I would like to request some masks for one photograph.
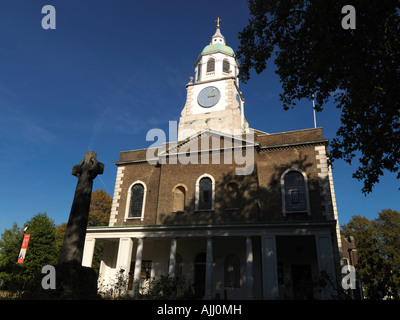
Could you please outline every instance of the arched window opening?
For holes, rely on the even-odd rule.
[[[196,182],[195,199],[195,211],[210,210],[214,210],[215,192],[215,182],[214,178],[210,175],[205,173],[198,178]]]
[[[210,178],[206,177],[205,177],[200,180],[199,187],[199,209],[201,210],[212,209],[212,182]]]
[[[185,201],[186,191],[184,187],[182,186],[177,186],[173,191],[173,210],[174,212],[183,211],[185,210]]]
[[[207,62],[207,72],[214,72],[215,70],[215,59],[213,58],[209,58]]]
[[[227,287],[240,287],[240,260],[238,256],[234,254],[230,254],[225,258],[224,265],[224,286]]]
[[[305,181],[303,176],[301,172],[292,170],[286,173],[284,177],[284,190],[285,212],[307,212],[307,201]]]
[[[144,187],[142,184],[138,183],[132,186],[131,191],[130,208],[129,213],[129,217],[141,217],[142,215],[143,204],[144,192]]]
[[[223,71],[224,73],[228,73],[230,68],[230,64],[228,59],[224,59],[223,62]]]

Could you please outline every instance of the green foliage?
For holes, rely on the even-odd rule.
[[[5,230],[1,237],[0,244],[0,278],[5,279],[9,290],[21,290],[33,279],[35,275],[44,265],[53,264],[57,261],[58,255],[58,251],[55,239],[55,235],[56,227],[53,220],[48,217],[46,213],[38,213],[25,223],[23,227],[29,227],[26,233],[30,234],[30,238],[24,263],[22,264],[16,264],[23,237],[23,231],[14,223],[12,229]]]
[[[88,226],[107,226],[109,221],[112,203],[112,197],[106,192],[102,189],[92,191],[89,213]]]
[[[11,229],[5,229],[1,236],[0,241],[0,270],[11,270],[16,263],[21,244],[22,243],[23,233],[22,229],[18,227],[15,221]]]
[[[380,299],[387,295],[399,300],[400,286],[400,213],[390,209],[385,209],[380,212],[378,217],[371,221],[364,217],[354,215],[348,224],[342,226],[342,234],[346,237],[353,236],[355,240],[358,254],[358,263],[357,270],[362,281],[366,296],[372,299]]]
[[[333,98],[337,108],[342,110],[341,125],[331,143],[330,160],[343,159],[350,164],[355,156],[361,155],[358,169],[354,172],[353,177],[364,182],[363,192],[368,194],[385,170],[398,173],[397,177],[400,178],[400,39],[400,4],[398,0],[357,0],[350,3],[356,8],[356,29],[343,30],[341,22],[344,16],[340,10],[349,3],[343,0],[330,0],[318,1],[296,0],[276,1],[248,0],[251,18],[248,25],[239,34],[240,43],[237,55],[241,65],[241,80],[245,82],[249,79],[251,68],[260,73],[265,69],[272,54],[277,54],[274,61],[284,92],[279,95],[285,109],[293,107],[299,99],[311,99],[312,94],[316,93],[316,110],[321,111],[326,103]]]
[[[34,273],[41,269],[45,265],[57,264],[58,254],[58,250],[55,239],[56,231],[57,228],[53,220],[48,217],[46,213],[38,213],[30,220],[24,226],[29,228],[27,232],[31,235],[26,256],[26,260],[24,263],[25,273],[27,278],[33,278]]]
[[[141,281],[139,293],[135,295],[128,294],[127,290],[129,282],[129,276],[125,275],[122,269],[116,273],[115,279],[106,286],[101,286],[100,289],[101,290],[103,299],[127,299],[150,300],[181,300],[192,299],[194,298],[192,286],[187,284],[185,281],[171,276],[167,274],[162,275],[159,279]]]
[[[23,280],[19,273],[20,269],[18,265],[16,264],[23,237],[23,233],[22,229],[18,227],[16,223],[14,223],[11,229],[5,229],[1,235],[0,242],[0,277],[4,282],[5,288],[13,290],[22,286]]]
[[[23,228],[19,228],[15,222],[11,229],[5,229],[0,238],[0,279],[5,280],[5,287],[9,290],[15,291],[22,290],[31,282],[44,265],[53,265],[57,264],[60,250],[64,239],[67,223],[56,226],[53,220],[49,218],[46,212],[34,215],[31,220],[27,221],[23,227],[28,227],[27,234],[30,234],[30,238],[24,264],[16,264],[23,238]],[[109,217],[111,209],[112,198],[104,190],[95,190],[92,194],[92,198],[89,215],[89,226],[103,226],[108,224]],[[92,267],[98,274],[102,253],[103,243],[96,243],[93,259]]]
[[[161,276],[159,280],[153,280],[150,284],[150,288],[147,294],[143,296],[147,299],[164,300],[175,300],[192,299],[194,298],[193,293],[191,286],[186,284],[184,280],[181,280],[175,277],[171,277],[169,274],[166,274]]]

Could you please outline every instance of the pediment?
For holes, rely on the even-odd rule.
[[[208,151],[230,149],[234,148],[253,147],[255,146],[254,139],[254,135],[249,134],[233,135],[210,129],[207,130],[203,130],[181,141],[175,142],[170,142],[165,146],[164,150],[158,153],[159,157],[182,153],[204,152]]]

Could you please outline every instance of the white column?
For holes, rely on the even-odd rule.
[[[98,284],[99,282],[99,291],[107,290],[107,286],[115,279],[115,275],[116,269],[115,270],[117,256],[113,253],[118,252],[119,243],[117,241],[107,242],[109,241],[105,242],[104,241],[102,259],[100,266]]]
[[[175,274],[176,254],[177,244],[177,240],[176,238],[172,238],[171,241],[170,251],[169,262],[169,276],[174,278]]]
[[[264,299],[274,299],[278,298],[279,292],[278,284],[277,263],[276,240],[274,235],[263,235],[261,238],[262,262],[263,293]]]
[[[247,295],[247,299],[251,300],[254,299],[253,292],[253,284],[254,280],[253,275],[253,258],[252,241],[252,237],[246,237],[246,279]]]
[[[316,239],[317,255],[319,272],[324,271],[334,284],[336,280],[334,263],[332,245],[332,240],[330,234],[324,235],[316,235]],[[330,299],[332,298],[328,287],[325,287],[321,292],[321,299]]]
[[[124,274],[127,275],[129,272],[131,261],[132,252],[133,246],[133,239],[131,238],[120,238],[119,242],[118,255],[117,254],[116,272],[119,273],[121,269],[124,270]]]
[[[212,286],[213,256],[213,241],[212,237],[208,237],[210,238],[207,238],[206,257],[206,265],[205,294],[204,299],[209,300],[213,299],[212,298]]]
[[[138,242],[136,254],[135,268],[134,271],[134,285],[133,289],[135,295],[136,294],[138,293],[140,278],[142,261],[143,247],[143,243],[144,239],[139,237]]]
[[[93,256],[95,245],[95,238],[87,238],[86,236],[85,243],[83,252],[82,265],[82,266],[87,267],[91,267],[92,263]]]

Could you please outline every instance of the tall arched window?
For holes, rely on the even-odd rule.
[[[215,70],[215,59],[213,58],[209,58],[207,62],[207,72],[214,72]]]
[[[180,186],[175,187],[173,191],[173,210],[174,212],[183,211],[185,210],[185,201],[186,191],[184,186],[180,185]]]
[[[224,59],[223,62],[223,71],[224,73],[228,73],[230,68],[230,64],[228,59]]]
[[[125,218],[140,218],[143,220],[145,202],[146,194],[146,187],[144,183],[140,181],[135,181],[131,186],[128,191],[127,200],[127,204],[125,214]]]
[[[234,254],[230,254],[225,258],[224,265],[224,286],[227,287],[240,287],[240,260],[238,256]]]
[[[282,202],[283,206],[283,214],[294,212],[306,212],[310,215],[309,208],[308,192],[307,179],[305,173],[298,169],[292,168],[287,170],[282,174],[281,179]]]
[[[212,182],[210,178],[206,177],[205,177],[200,180],[200,185],[199,208],[200,210],[205,209],[211,209],[212,207]]]
[[[132,188],[131,200],[130,204],[129,217],[140,217],[142,212],[143,202],[144,192],[144,188],[142,184],[135,184]]]
[[[198,178],[196,185],[196,191],[195,206],[195,210],[214,210],[215,187],[215,183],[214,179],[211,175],[205,174]]]

